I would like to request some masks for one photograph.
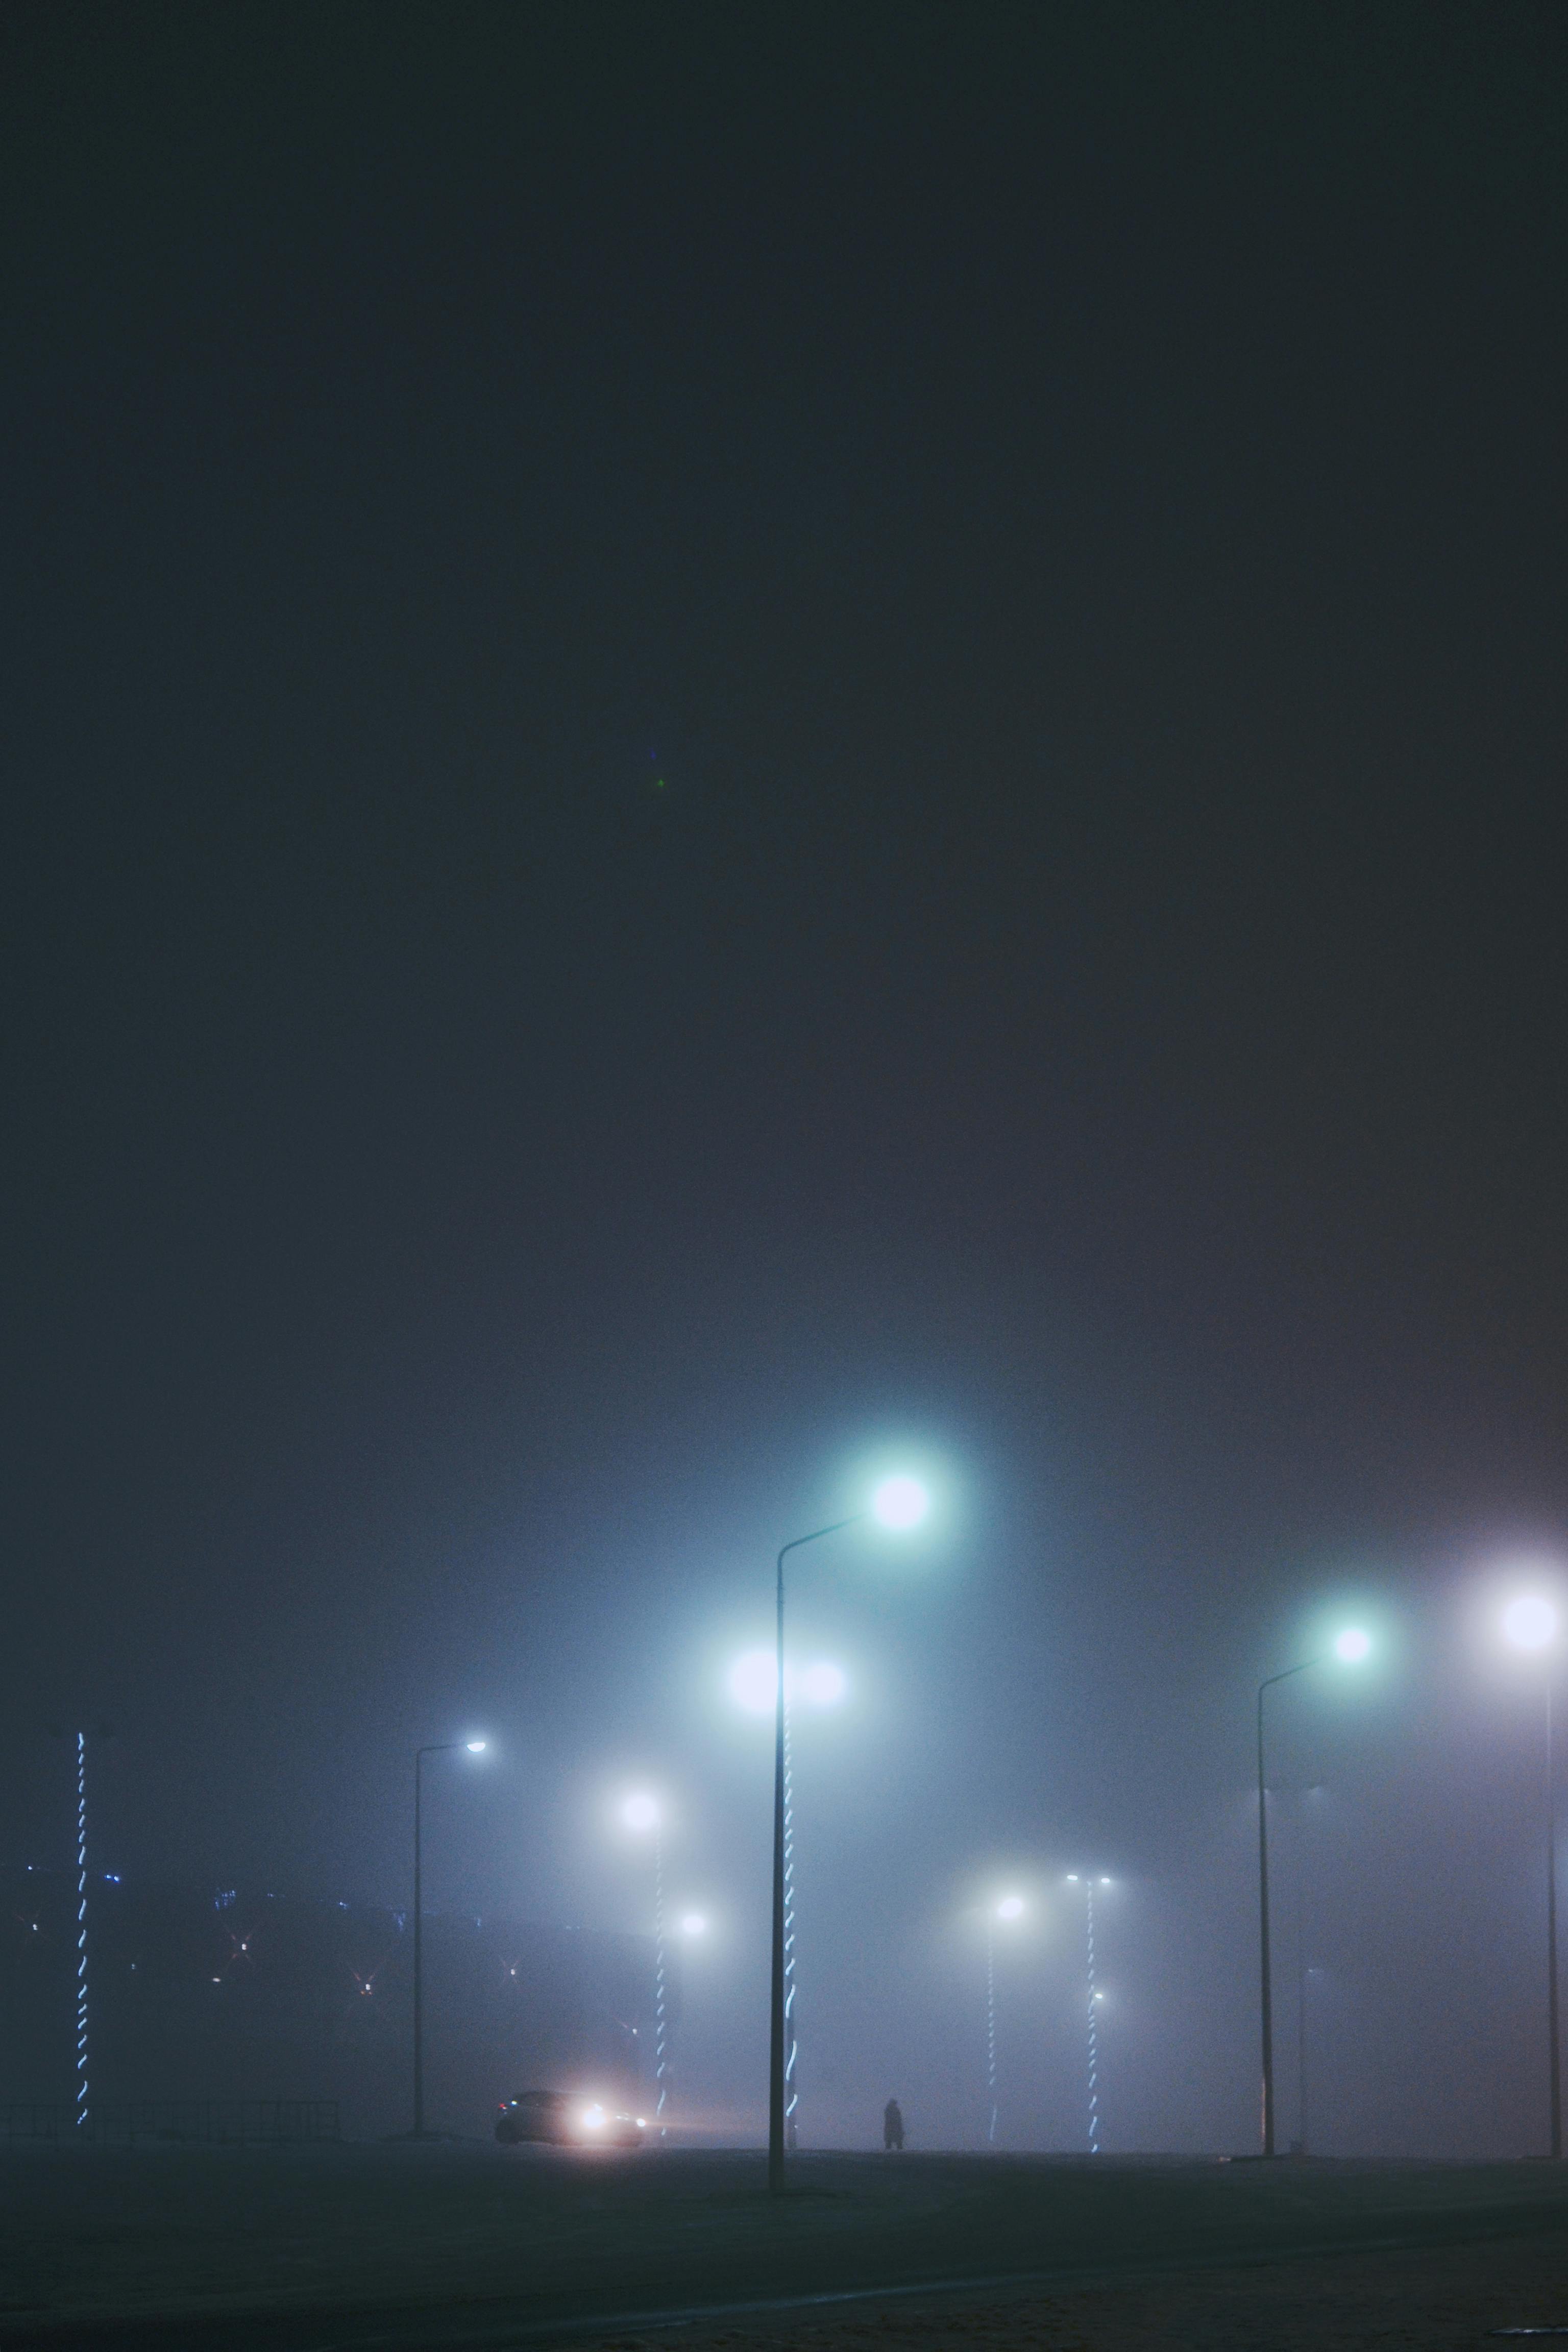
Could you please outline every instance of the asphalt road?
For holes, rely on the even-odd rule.
[[[478,2145],[300,2149],[11,2149],[0,2160],[0,2347],[64,2346],[79,2352],[305,2352],[544,2344],[584,2332],[764,2310],[820,2313],[839,2298],[1035,2281],[1063,2285],[1130,2280],[1159,2272],[1394,2248],[1437,2250],[1568,2231],[1568,2168],[1542,2164],[1248,2163],[1029,2157],[805,2155],[794,2159],[788,2195],[769,2200],[758,2153],[653,2151],[625,2158],[503,2150]]]

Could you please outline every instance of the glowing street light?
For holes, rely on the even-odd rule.
[[[705,1916],[693,1912],[683,1915],[679,1923],[681,1933],[688,1937],[696,1938],[707,1934],[709,1923]]]
[[[414,1886],[414,2138],[426,2137],[424,2117],[422,1932],[422,1771],[426,1756],[461,1749],[471,1756],[485,1753],[489,1743],[481,1738],[460,1742],[430,1743],[416,1748],[415,1759]]]
[[[793,1819],[788,1786],[784,1633],[784,1560],[792,1552],[857,1524],[866,1514],[857,1513],[785,1543],[777,1554],[775,1575],[776,1632],[773,1677],[775,1727],[774,1761],[772,1948],[771,1953],[768,2183],[772,2194],[784,2192],[785,2144],[797,2102],[795,2089],[793,1885]],[[926,1488],[914,1477],[900,1475],[883,1477],[869,1497],[870,1515],[887,1530],[902,1533],[912,1529],[925,1517],[930,1507]]]
[[[906,1532],[921,1523],[931,1508],[929,1493],[920,1480],[909,1475],[900,1475],[884,1478],[872,1493],[871,1513],[881,1525],[891,1531]]]
[[[1093,1899],[1094,1877],[1068,1873],[1068,1883],[1083,1886],[1086,1907],[1089,2146],[1089,2153],[1100,2153],[1098,2103],[1098,2035],[1097,2005],[1105,1996],[1096,1990]],[[1097,1883],[1108,1888],[1113,1882],[1102,1875]]]
[[[1551,2155],[1555,2159],[1563,2156],[1559,1998],[1556,1911],[1556,1822],[1552,1675],[1549,1664],[1543,1674],[1547,1843],[1548,2018],[1549,2104]],[[1555,1646],[1560,1614],[1552,1601],[1538,1592],[1517,1596],[1502,1612],[1502,1632],[1511,1646],[1527,1654],[1548,1658]]]
[[[1269,1919],[1267,1799],[1265,1775],[1264,1701],[1266,1691],[1325,1662],[1327,1655],[1344,1664],[1363,1664],[1371,1654],[1372,1639],[1362,1628],[1344,1627],[1335,1637],[1329,1654],[1321,1654],[1263,1681],[1258,1687],[1257,1704],[1257,1739],[1259,1853],[1260,2011],[1262,2077],[1261,2089],[1261,2133],[1263,2156],[1275,2156],[1275,2108],[1272,2029],[1272,1999]]]
[[[1537,1593],[1517,1597],[1503,1612],[1502,1626],[1505,1636],[1513,1646],[1527,1652],[1537,1652],[1550,1645],[1558,1629],[1558,1612],[1549,1601]]]

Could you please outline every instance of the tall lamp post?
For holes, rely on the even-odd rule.
[[[1259,1852],[1259,1911],[1262,2154],[1268,2158],[1276,2155],[1267,1800],[1265,1769],[1264,1699],[1268,1690],[1323,1663],[1326,1654],[1321,1654],[1265,1680],[1258,1686],[1257,1705],[1257,1742]],[[1332,1644],[1331,1654],[1343,1664],[1361,1664],[1370,1654],[1371,1638],[1358,1628],[1342,1630]]]
[[[468,1754],[484,1753],[488,1743],[482,1738],[460,1742],[430,1743],[416,1748],[415,1761],[414,1861],[414,2139],[426,2138],[424,2112],[423,1990],[422,1958],[422,1767],[426,1755],[452,1752],[460,1747]]]
[[[859,1522],[866,1514],[857,1513],[784,1544],[776,1559],[775,1717],[770,2032],[768,2185],[771,2194],[784,2193],[786,2124],[786,2075],[793,2075],[793,2044],[787,2041],[793,2000],[793,1937],[786,1936],[786,1728],[784,1668],[784,1561],[790,1553]],[[925,1488],[914,1478],[902,1475],[885,1478],[872,1494],[871,1513],[885,1528],[902,1532],[919,1524],[930,1507]]]
[[[661,2142],[666,2137],[665,2115],[668,2089],[667,1971],[665,1937],[662,1813],[656,1799],[643,1792],[629,1797],[622,1810],[622,1819],[633,1832],[653,1832],[655,1967],[655,2115]]]
[[[1086,1925],[1089,2151],[1092,2154],[1100,2152],[1098,2105],[1098,2018],[1097,2004],[1101,1997],[1097,1988],[1094,1930],[1093,1891],[1095,1881],[1089,1874],[1068,1874],[1068,1884],[1083,1884],[1086,1906]],[[1099,1882],[1103,1887],[1111,1885],[1110,1878],[1102,1875]]]
[[[986,2043],[988,2104],[987,2147],[995,2146],[999,2112],[994,1949],[994,1927],[997,1920],[1011,1923],[1022,1917],[1026,1907],[1022,1897],[1010,1894],[986,1910]]]
[[[1544,1722],[1544,1754],[1547,1847],[1547,1944],[1550,2153],[1555,2160],[1563,2156],[1558,1961],[1557,1958],[1555,1777],[1553,1749],[1552,1687],[1551,1672],[1543,1673]],[[1513,1601],[1503,1613],[1503,1633],[1515,1647],[1528,1653],[1545,1653],[1553,1643],[1558,1628],[1558,1612],[1551,1602],[1539,1595],[1523,1595]]]

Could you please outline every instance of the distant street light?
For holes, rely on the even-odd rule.
[[[1328,1654],[1347,1665],[1363,1664],[1372,1649],[1371,1637],[1359,1628],[1352,1627],[1342,1630],[1335,1638],[1330,1653],[1319,1654],[1263,1681],[1258,1687],[1257,1704],[1257,1739],[1259,1853],[1260,2003],[1262,2080],[1261,2090],[1262,2155],[1275,2156],[1275,2104],[1272,2034],[1272,1999],[1269,1919],[1268,1826],[1265,1770],[1264,1700],[1266,1691],[1325,1662]]]
[[[664,1921],[662,1816],[656,1799],[640,1792],[626,1800],[621,1814],[627,1826],[637,1832],[653,1831],[655,1954],[655,2116],[661,2141],[667,2136],[664,2116],[667,2101],[668,2032],[667,2028],[667,1973]]]
[[[1098,2026],[1097,2005],[1104,1996],[1097,1990],[1094,1933],[1093,1898],[1094,1878],[1089,1874],[1068,1874],[1069,1884],[1081,1884],[1085,1895],[1086,1913],[1087,1996],[1089,2123],[1089,2152],[1100,2153],[1100,2128],[1098,2108]],[[1112,1882],[1103,1875],[1098,1884],[1109,1887]]]
[[[866,1515],[858,1512],[785,1543],[777,1554],[775,1576],[776,1628],[773,1680],[775,1729],[770,2026],[768,2184],[771,2194],[784,2193],[786,2133],[796,2103],[794,2082],[795,2048],[791,2035],[794,1999],[794,1953],[792,1890],[793,1822],[787,1790],[784,1633],[784,1560],[790,1553],[858,1523]],[[922,1521],[930,1507],[928,1493],[917,1479],[905,1475],[884,1477],[870,1497],[870,1514],[889,1531],[906,1532]]]
[[[414,1875],[414,2138],[426,2137],[424,2114],[422,1928],[422,1770],[425,1756],[461,1749],[475,1756],[486,1751],[488,1742],[481,1738],[460,1742],[430,1743],[416,1748],[415,1760]]]
[[[1556,1912],[1556,1838],[1552,1671],[1544,1657],[1554,1646],[1559,1624],[1558,1610],[1543,1595],[1529,1594],[1518,1596],[1503,1612],[1502,1628],[1507,1640],[1522,1653],[1543,1655],[1543,1671],[1547,1859],[1547,1943],[1549,2106],[1551,2155],[1555,2159],[1563,2156],[1559,2002]]]
[[[994,1950],[994,1926],[997,1919],[1012,1925],[1023,1916],[1026,1907],[1023,1898],[1012,1894],[986,1909],[986,2016],[987,2084],[989,2108],[987,2133],[987,2147],[995,2146],[999,2110]]]

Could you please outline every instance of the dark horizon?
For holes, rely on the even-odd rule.
[[[1289,2036],[1300,1881],[1324,2137],[1349,2151],[1517,2152],[1544,2137],[1544,1853],[1538,1689],[1495,1630],[1518,1575],[1568,1580],[1563,920],[1565,21],[1548,5],[894,8],[53,5],[4,12],[7,826],[10,1627],[0,1758],[0,1864],[65,1863],[72,1831],[62,1726],[112,1725],[93,1783],[101,1868],[405,1904],[413,1748],[482,1730],[494,1753],[431,1777],[430,1903],[645,1933],[645,1864],[613,1816],[634,1786],[667,1794],[672,1883],[715,1919],[682,2032],[689,2081],[737,2110],[764,2096],[768,1737],[726,1695],[732,1657],[766,1639],[777,1545],[855,1507],[873,1462],[932,1463],[947,1492],[932,1532],[897,1553],[849,1534],[801,1563],[791,1633],[851,1683],[799,1736],[803,2101],[825,2139],[864,2138],[890,2089],[956,2143],[983,2103],[972,1905],[1016,1881],[1037,1923],[1005,1986],[1017,2145],[1065,2144],[1079,2053],[1069,1869],[1109,1872],[1103,2113],[1109,2147],[1246,2147],[1256,2120],[1254,1691],[1351,1607],[1379,1639],[1365,1675],[1307,1677],[1278,1707],[1281,2037]]]

